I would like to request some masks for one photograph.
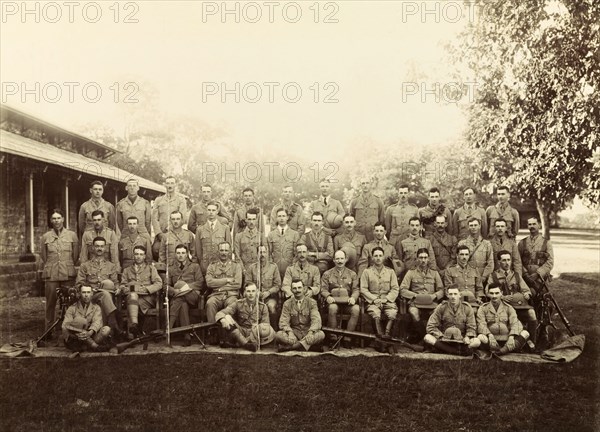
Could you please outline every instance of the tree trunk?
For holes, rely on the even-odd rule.
[[[550,240],[550,222],[549,215],[550,211],[544,204],[540,199],[536,199],[536,205],[541,222],[541,232],[545,239]]]

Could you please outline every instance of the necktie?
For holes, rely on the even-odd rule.
[[[281,228],[281,235],[284,235],[284,228]]]
[[[215,226],[215,222],[211,222],[211,230],[213,230],[214,232]]]
[[[184,268],[184,263],[181,263],[180,265],[180,269],[183,270]]]
[[[324,197],[324,204],[326,207],[328,203],[327,202],[327,197]]]
[[[302,301],[300,300],[298,301],[297,302],[297,307],[300,308],[302,304]]]

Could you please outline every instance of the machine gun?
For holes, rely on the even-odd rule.
[[[345,330],[335,328],[323,327],[322,330],[326,335],[355,337],[361,339],[371,341],[375,341],[381,344],[388,346],[400,345],[408,348],[416,352],[421,352],[425,349],[421,346],[411,344],[401,339],[395,338],[381,338],[374,334],[365,333],[361,332]]]
[[[68,307],[73,304],[77,301],[77,289],[73,287],[58,287],[56,289],[57,301],[59,305],[60,310],[58,318],[53,322],[51,326],[47,328],[45,332],[34,342],[36,347],[45,347],[45,340],[59,324],[63,321]]]
[[[144,344],[144,350],[146,350],[149,342],[155,342],[167,336],[167,332],[163,330],[156,330],[138,337],[130,341],[117,344],[116,347],[119,354],[129,348],[140,344]],[[205,349],[205,345],[196,330],[206,330],[217,325],[214,323],[200,323],[198,324],[194,324],[187,326],[183,326],[171,329],[168,333],[171,335],[182,334],[188,334],[195,337]]]
[[[546,281],[542,278],[539,279],[542,281],[537,283],[538,291],[534,300],[535,307],[539,322],[537,330],[536,328],[538,345],[538,349],[544,349],[543,345],[553,346],[553,333],[557,330],[556,326],[552,323],[552,315],[555,309],[570,336],[574,336],[575,334],[570,325],[570,323],[561,309],[550,291]]]

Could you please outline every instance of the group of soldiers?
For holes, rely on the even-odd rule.
[[[202,199],[188,211],[186,198],[178,192],[175,178],[165,178],[166,193],[151,204],[138,194],[139,186],[135,178],[126,183],[127,196],[115,206],[102,198],[103,184],[97,180],[90,185],[91,198],[80,207],[78,223],[79,235],[64,227],[64,214],[58,209],[51,214],[52,229],[42,236],[41,249],[47,298],[46,325],[54,323],[57,289],[75,285],[80,291],[79,300],[68,308],[62,325],[65,345],[73,349],[98,349],[109,340],[140,336],[146,314],[156,307],[160,292],[165,292],[169,307],[169,327],[190,325],[190,308],[202,308],[209,323],[219,323],[221,344],[252,350],[275,340],[280,351],[317,348],[328,342],[322,328],[322,316],[330,328],[337,328],[345,320],[347,330],[355,331],[365,312],[373,323],[373,330],[382,341],[396,336],[413,343],[423,343],[430,349],[459,355],[481,346],[500,354],[534,346],[538,318],[531,303],[542,284],[549,279],[553,264],[552,244],[541,235],[538,218],[528,218],[529,235],[517,243],[519,213],[509,205],[510,190],[502,185],[497,190],[498,203],[485,209],[477,205],[474,188],[463,190],[464,204],[452,212],[442,204],[439,188],[429,189],[427,206],[419,208],[409,202],[409,186],[399,186],[397,203],[386,208],[380,198],[372,193],[369,179],[360,181],[360,194],[351,201],[348,208],[330,195],[330,182],[320,181],[321,195],[306,207],[295,201],[293,185],[283,186],[281,198],[268,215],[257,205],[252,188],[242,190],[243,203],[230,217],[212,195],[211,185],[202,185]],[[127,330],[123,327],[121,308],[126,308]],[[338,342],[349,347],[357,341],[346,338]],[[185,334],[183,344],[191,345],[191,337]]]

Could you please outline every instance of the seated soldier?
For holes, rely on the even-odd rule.
[[[421,220],[417,217],[411,217],[409,220],[409,236],[398,240],[395,246],[398,258],[403,263],[404,275],[408,270],[413,269],[419,265],[419,261],[417,257],[418,250],[423,249],[428,250],[430,261],[430,267],[437,272],[437,265],[435,255],[430,240],[426,238],[421,237]]]
[[[104,345],[109,338],[111,331],[110,327],[102,325],[102,312],[98,305],[91,303],[92,295],[92,287],[84,285],[79,288],[79,300],[75,303],[67,308],[62,325],[62,329],[65,347],[73,351],[81,352],[86,350],[99,351],[104,351],[108,347]]]
[[[360,309],[358,302],[360,293],[357,274],[352,270],[346,267],[346,253],[342,250],[337,250],[334,255],[334,259],[335,267],[325,272],[322,277],[321,282],[321,296],[326,300],[328,312],[328,327],[333,328],[337,328],[337,314],[340,309],[345,313],[350,313],[350,318],[347,324],[347,330],[351,331],[355,330],[359,319]]]
[[[375,323],[376,331],[378,337],[387,338],[391,338],[391,331],[398,312],[398,307],[396,302],[399,292],[399,288],[397,278],[395,272],[391,269],[383,265],[384,255],[384,250],[378,246],[372,249],[372,257],[373,265],[362,272],[360,280],[360,293],[368,304],[367,311]],[[384,313],[387,319],[386,327],[384,332],[381,322],[381,314]]]
[[[208,265],[206,276],[206,285],[210,291],[206,304],[207,321],[210,323],[216,322],[216,315],[218,311],[229,306],[237,301],[242,283],[242,278],[243,270],[241,264],[231,260],[231,248],[229,242],[221,242],[218,246],[219,260]]]
[[[227,341],[222,341],[222,346],[228,346],[230,345],[242,347],[253,352],[257,351],[259,341],[261,346],[271,343],[274,339],[275,333],[269,322],[269,318],[267,306],[257,298],[257,286],[253,283],[249,283],[244,290],[244,298],[238,300],[216,314],[216,321],[220,323],[227,333]]]
[[[481,342],[482,348],[494,352],[498,355],[506,354],[518,351],[526,344],[529,334],[522,326],[513,307],[502,299],[502,291],[500,285],[496,284],[491,284],[488,288],[488,296],[492,301],[483,304],[477,311],[477,315],[478,337]]]
[[[362,277],[362,272],[367,268],[373,265],[373,259],[372,255],[375,248],[378,247],[382,249],[384,253],[384,265],[393,269],[398,276],[403,272],[403,263],[398,258],[395,246],[387,241],[385,238],[386,230],[383,224],[384,223],[376,222],[373,229],[373,235],[374,239],[363,247],[361,255],[357,265],[358,267],[358,277]]]
[[[318,267],[321,275],[327,270],[331,268],[333,253],[333,238],[323,230],[324,216],[321,212],[314,212],[311,217],[311,229],[309,232],[302,234],[300,242],[306,245],[308,252],[308,262]]]
[[[322,325],[321,319],[316,300],[313,299],[306,295],[307,288],[305,288],[301,279],[293,279],[291,283],[291,290],[294,296],[285,301],[283,306],[279,324],[280,331],[276,333],[276,340],[279,345],[278,351],[280,352],[303,349],[307,352],[311,346],[319,344],[325,339],[325,335],[321,329]]]
[[[129,326],[131,333],[136,337],[143,333],[143,318],[148,311],[156,306],[157,297],[156,293],[162,289],[162,280],[154,266],[146,262],[146,248],[140,245],[134,247],[134,264],[124,270],[122,276],[122,285],[125,291]]]
[[[497,260],[499,261],[500,269],[493,272],[490,278],[490,284],[495,284],[501,286],[503,293],[503,300],[508,303],[516,310],[518,318],[522,323],[527,322],[527,329],[530,335],[530,339],[529,346],[533,348],[536,341],[536,332],[538,323],[535,311],[533,307],[527,302],[531,297],[531,292],[524,280],[520,275],[512,270],[512,261],[510,252],[505,250],[497,252]]]
[[[447,269],[444,275],[444,284],[446,287],[453,286],[457,286],[463,298],[472,304],[482,304],[485,297],[483,289],[482,281],[477,270],[469,262],[471,252],[467,245],[459,245],[457,248],[457,264],[452,266]]]
[[[444,301],[435,308],[428,321],[426,329],[427,334],[424,338],[424,343],[430,346],[435,350],[450,354],[465,356],[472,355],[472,350],[480,346],[481,342],[477,337],[475,316],[472,308],[469,303],[461,301],[461,295],[459,289],[455,287],[449,287],[446,292],[448,300]]]
[[[252,264],[247,275],[248,282],[252,282],[258,285],[260,290],[260,300],[266,304],[269,311],[270,324],[274,329],[278,329],[278,302],[281,285],[281,277],[277,265],[268,261],[268,251],[266,246],[260,245],[258,249],[259,262]],[[260,270],[260,278],[259,275],[259,268]]]
[[[307,295],[312,297],[318,295],[320,291],[320,272],[318,267],[309,263],[307,259],[308,255],[308,250],[306,245],[302,243],[298,243],[296,247],[296,262],[292,265],[288,266],[283,279],[281,291],[285,294],[286,298],[290,298],[293,294],[291,290],[291,283],[293,279],[297,278],[302,280],[305,287],[308,288]]]
[[[120,292],[118,280],[119,269],[113,262],[109,261],[105,258],[105,252],[106,242],[103,237],[95,237],[91,243],[93,251],[93,256],[91,260],[83,262],[79,268],[76,280],[76,287],[80,287],[84,285],[92,287],[93,292],[92,301],[100,306],[102,313],[103,321],[107,323],[116,336],[120,338],[123,334],[118,321],[121,317],[117,317],[117,307],[113,299],[113,295],[120,299]]]
[[[408,315],[415,325],[416,329],[415,342],[422,340],[426,333],[425,328],[425,321],[421,320],[421,310],[426,313],[426,320],[432,310],[437,306],[437,302],[443,299],[444,295],[444,288],[439,273],[429,267],[430,261],[429,249],[423,247],[417,251],[418,267],[408,270],[400,286],[400,296],[408,300]],[[405,337],[408,333],[408,323],[406,319],[402,319],[401,336]]]
[[[167,288],[169,294],[172,298],[169,311],[169,327],[173,328],[178,319],[180,326],[190,326],[189,307],[198,307],[200,303],[204,284],[204,280],[199,263],[190,262],[189,250],[187,246],[183,244],[179,244],[175,246],[175,262],[168,266],[168,271]],[[184,346],[190,346],[192,341],[188,332],[184,336]]]

